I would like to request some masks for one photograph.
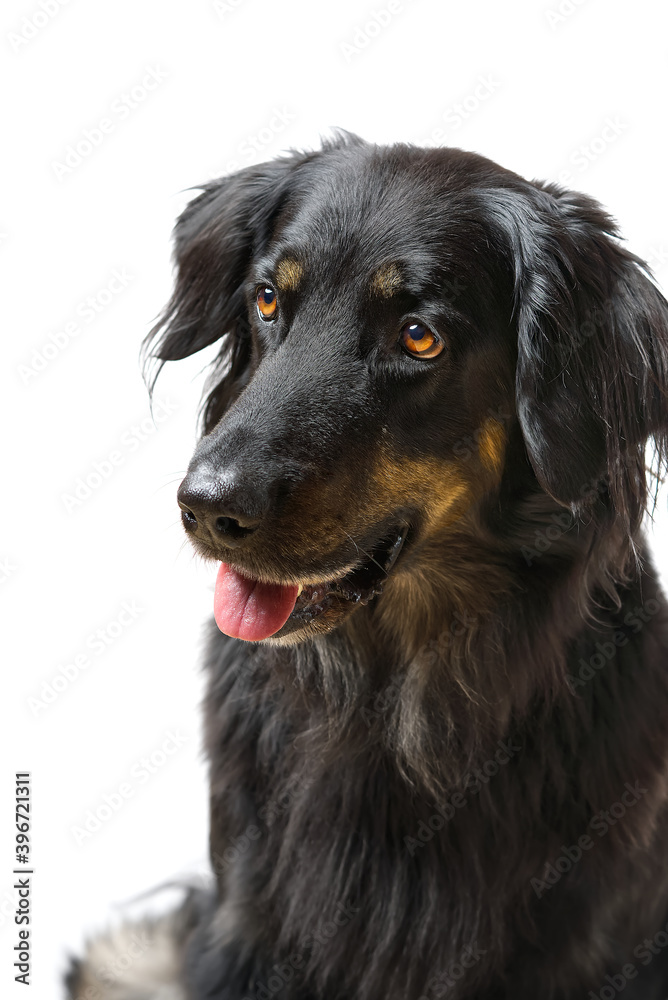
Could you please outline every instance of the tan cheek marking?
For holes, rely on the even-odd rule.
[[[276,283],[280,291],[293,291],[297,289],[303,277],[304,271],[303,265],[294,259],[286,258],[279,262],[276,271]]]
[[[401,504],[411,502],[425,510],[430,527],[442,526],[453,523],[461,517],[472,498],[471,484],[455,463],[428,458],[410,459],[397,456],[386,456],[377,466],[373,480],[373,491],[380,516],[391,513]]]
[[[491,417],[486,419],[482,426],[478,440],[478,446],[481,462],[486,469],[497,474],[502,471],[506,444],[506,433],[501,423]]]
[[[371,279],[370,288],[372,292],[383,297],[390,297],[402,287],[402,277],[399,267],[393,263],[382,266],[375,272]]]
[[[458,464],[432,458],[414,459],[398,454],[389,448],[383,448],[366,484],[360,487],[354,467],[344,471],[335,480],[301,491],[295,496],[292,509],[291,550],[310,554],[314,549],[328,552],[351,537],[359,537],[382,520],[395,514],[398,507],[412,505],[425,511],[428,532],[452,526],[465,514],[473,499],[474,489]],[[342,510],[339,506],[342,498],[354,498],[356,502],[346,501]]]

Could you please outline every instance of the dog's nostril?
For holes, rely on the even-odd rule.
[[[188,530],[193,530],[197,528],[197,518],[191,510],[187,509],[182,509],[182,520],[184,527]]]
[[[246,538],[259,528],[267,511],[269,500],[266,491],[245,479],[241,479],[232,471],[222,471],[216,477],[206,471],[196,470],[187,474],[180,486],[177,495],[177,501],[181,509],[182,522],[185,529],[192,537],[204,541],[213,539],[225,547],[234,547],[245,542]]]
[[[215,528],[217,532],[230,538],[239,539],[244,538],[253,532],[254,528],[242,526],[237,520],[228,516],[218,516],[215,521]]]

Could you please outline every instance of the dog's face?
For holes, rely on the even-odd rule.
[[[576,235],[598,240],[598,262],[587,261],[584,282],[611,288],[631,260],[604,240],[605,217],[587,199],[560,204],[560,193],[535,187],[479,157],[454,150],[385,149],[343,141],[320,151],[249,169],[210,186],[186,209],[176,229],[179,282],[164,321],[158,357],[174,360],[223,337],[221,375],[207,403],[205,431],[178,494],[185,527],[199,552],[220,562],[215,615],[222,630],[245,639],[294,642],[334,628],[395,578],[418,581],[423,555],[437,546],[441,552],[481,503],[498,494],[515,437],[522,441],[519,458],[512,459],[515,482],[528,479],[562,503],[577,503],[577,486],[606,471],[605,413],[582,413],[592,406],[570,343],[557,341],[568,311],[587,308],[572,302],[566,246]],[[560,421],[579,421],[579,458],[564,456]],[[607,335],[596,328],[577,349],[588,356]],[[635,445],[648,434],[644,425],[630,442]]]

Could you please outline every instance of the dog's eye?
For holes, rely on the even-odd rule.
[[[270,287],[266,286],[258,289],[256,298],[258,311],[262,319],[269,320],[275,318],[277,311],[277,299],[275,291]]]
[[[418,323],[408,323],[402,329],[400,335],[400,343],[407,352],[415,357],[430,359],[439,355],[445,347],[442,340],[428,328]]]

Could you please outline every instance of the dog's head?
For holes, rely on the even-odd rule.
[[[251,640],[295,641],[332,629],[381,591],[388,577],[410,575],[430,549],[447,560],[447,543],[479,510],[501,496],[541,490],[559,504],[583,511],[604,480],[609,503],[634,531],[646,498],[642,451],[648,436],[664,434],[667,418],[668,325],[666,305],[634,257],[617,244],[611,221],[591,199],[546,185],[532,184],[479,156],[452,149],[377,147],[346,136],[313,153],[295,154],[210,183],[184,211],[176,227],[177,284],[174,295],[150,342],[154,358],[176,360],[221,340],[220,364],[204,409],[204,431],[178,495],[186,529],[199,552],[220,562],[215,613],[222,631]]]

